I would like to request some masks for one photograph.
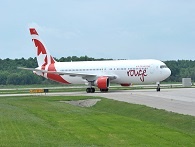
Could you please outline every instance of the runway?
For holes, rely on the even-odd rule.
[[[119,101],[127,102],[129,103],[140,104],[155,108],[162,109],[169,111],[178,113],[183,114],[195,116],[195,88],[179,88],[177,89],[162,89],[161,92],[156,92],[155,89],[145,90],[121,90],[111,91],[107,93],[96,92],[96,93],[76,92],[69,92],[53,93],[49,93],[46,95],[61,96],[98,96]],[[17,96],[32,95],[36,95],[34,94],[2,94],[4,95],[0,95],[1,96]]]

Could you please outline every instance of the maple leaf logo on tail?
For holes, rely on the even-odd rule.
[[[33,35],[38,35],[37,31],[33,28],[30,28],[30,34]]]
[[[41,54],[47,54],[46,51],[45,47],[44,46],[39,40],[35,39],[33,39],[34,43],[37,48],[37,56],[39,56]]]
[[[34,43],[37,54],[37,58],[38,66],[43,68],[44,65],[44,68],[47,64],[51,64],[56,62],[52,56],[50,54],[41,40],[38,33],[37,32],[35,28],[30,28],[30,33],[32,37],[32,40]]]
[[[67,84],[71,84],[69,82],[64,79],[62,75],[56,74],[57,72],[56,66],[57,62],[55,60],[50,54],[44,44],[41,40],[38,33],[37,32],[35,28],[30,28],[30,32],[32,39],[32,41],[34,44],[36,51],[38,66],[34,72],[36,74],[52,80],[63,83]]]

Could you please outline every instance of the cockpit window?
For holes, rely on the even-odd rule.
[[[161,65],[160,67],[161,69],[165,68],[169,68],[165,65]]]

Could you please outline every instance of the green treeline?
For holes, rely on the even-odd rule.
[[[56,82],[51,81],[39,76],[35,75],[30,71],[22,70],[16,68],[18,67],[37,68],[37,62],[36,58],[32,58],[26,59],[23,58],[19,59],[10,59],[6,58],[8,59],[0,59],[0,85],[19,85],[38,84],[53,84]],[[195,61],[189,60],[180,60],[174,61],[164,61],[171,70],[172,71],[172,75],[165,81],[170,82],[181,82],[181,81],[183,77],[188,78],[192,78],[192,81],[195,81]],[[70,57],[71,56],[67,57],[63,57],[59,59],[56,59],[56,61],[64,62],[79,61],[86,61],[105,60],[113,60],[111,59],[106,59],[100,58],[102,59],[97,59],[85,56],[78,57],[74,56]]]
[[[165,64],[170,68],[172,73],[171,72],[171,76],[167,79],[164,81],[173,82],[181,82],[182,80],[182,78],[191,78],[194,83],[195,79],[195,61],[189,60],[180,60],[174,61],[175,60],[171,61],[164,61]]]

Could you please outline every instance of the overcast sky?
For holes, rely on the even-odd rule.
[[[31,1],[25,0],[19,0],[15,1],[11,0],[1,1],[0,8],[0,33],[0,59],[10,58],[12,59],[25,57],[23,58],[35,57],[35,50],[30,37],[28,27],[32,26],[36,27],[40,36],[53,56],[58,58],[70,56],[86,56],[97,58],[130,59],[151,58],[163,60],[169,60],[188,59],[195,60],[195,0],[52,0],[35,0]]]

